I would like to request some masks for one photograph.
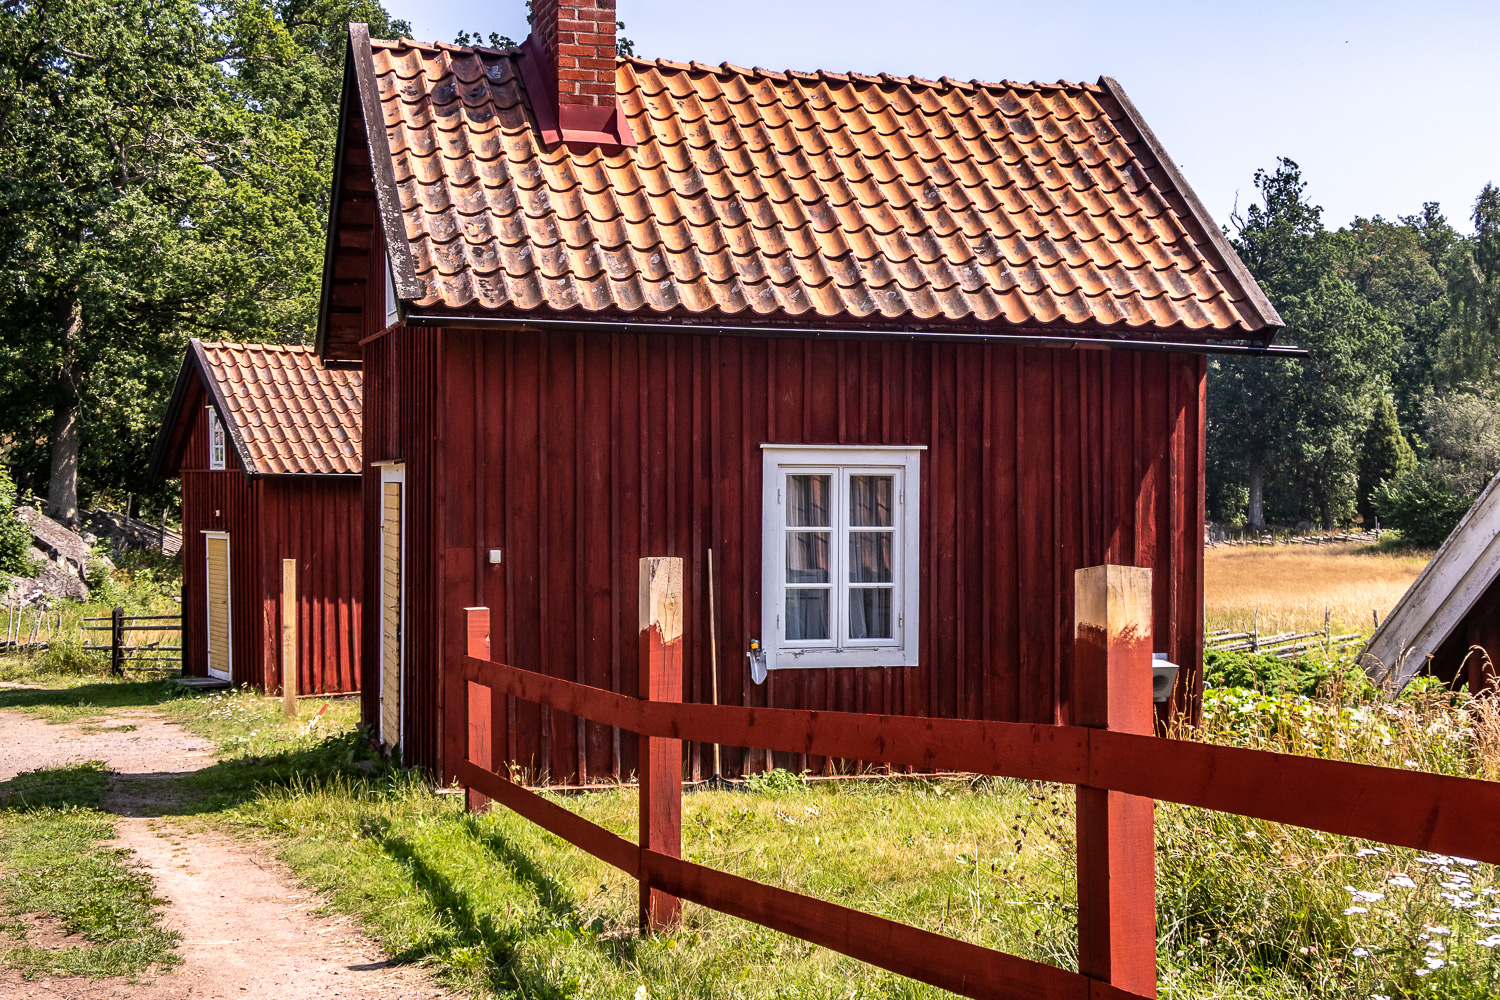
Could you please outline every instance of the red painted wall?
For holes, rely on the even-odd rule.
[[[180,419],[189,424],[180,470],[183,501],[183,595],[185,672],[193,676],[207,676],[206,573],[204,531],[223,531],[230,535],[232,682],[271,691],[281,686],[280,611],[281,559],[298,559],[299,653],[299,694],[348,692],[359,689],[363,554],[361,481],[354,477],[315,476],[246,478],[230,447],[225,471],[208,470],[208,421],[202,391],[198,390],[185,401]]]
[[[685,698],[709,700],[705,550],[716,550],[721,700],[739,704],[1049,722],[1066,716],[1072,676],[1072,572],[1106,560],[1154,568],[1156,649],[1187,665],[1201,663],[1204,365],[1202,356],[949,344],[593,334],[530,334],[400,328],[366,346],[366,460],[405,459],[408,485],[408,752],[412,761],[448,771],[465,732],[453,705],[445,728],[438,663],[462,655],[464,606],[492,608],[492,648],[499,660],[611,689],[636,690],[636,560],[643,555],[681,555],[686,569]],[[923,444],[921,667],[775,672],[765,686],[750,685],[742,652],[760,629],[761,443]],[[611,730],[522,703],[510,706],[505,741],[515,761],[554,780],[628,775],[635,767],[634,742]],[[727,771],[776,765],[821,770],[831,762],[727,748]],[[687,750],[691,773],[701,774],[710,748],[694,744]],[[367,472],[366,532],[373,539],[378,512]],[[1199,680],[1194,672],[1180,690],[1195,705]],[[487,563],[489,548],[505,549],[502,566]]]

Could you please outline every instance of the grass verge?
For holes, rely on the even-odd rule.
[[[165,971],[180,961],[172,950],[180,935],[162,929],[150,877],[131,864],[129,851],[105,846],[115,835],[110,818],[97,809],[110,781],[102,764],[96,761],[24,773],[0,785],[0,868],[5,876],[0,888],[0,961],[28,976],[137,977],[152,970]]]
[[[160,709],[215,742],[222,759],[180,781],[169,811],[264,840],[336,909],[352,914],[398,961],[428,964],[443,984],[475,997],[930,998],[947,994],[692,904],[681,932],[644,939],[635,934],[636,889],[624,876],[504,810],[467,815],[458,797],[438,794],[416,774],[392,770],[371,756],[355,724],[356,703],[336,700],[315,723],[310,703],[295,721],[281,716],[279,702],[242,692],[167,700]],[[1500,995],[1500,878],[1493,867],[1162,803],[1157,808],[1159,959],[1162,997],[1367,1000],[1371,997],[1468,999]],[[784,773],[750,791],[694,792],[684,800],[684,853],[693,861],[1066,968],[1075,967],[1074,811],[1072,789],[1004,780],[889,781],[810,785]],[[1316,695],[1228,688],[1209,693],[1203,726],[1187,738],[1479,777],[1500,777],[1500,716],[1493,705],[1440,691],[1401,703],[1383,701],[1366,689],[1329,686]],[[615,788],[556,800],[626,837],[633,834],[637,806],[632,788]]]

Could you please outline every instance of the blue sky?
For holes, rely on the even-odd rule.
[[[1284,155],[1298,161],[1329,226],[1342,225],[1357,215],[1395,217],[1417,212],[1424,201],[1438,201],[1455,226],[1467,233],[1473,201],[1486,181],[1500,182],[1500,2],[1270,1],[1252,4],[1202,1],[973,3],[956,0],[677,0],[617,0],[619,15],[641,56],[776,68],[848,70],[995,80],[1089,80],[1110,74],[1121,82],[1217,220],[1226,223],[1238,197],[1241,207],[1253,197],[1252,174]],[[526,36],[523,0],[385,0],[392,13],[411,22],[416,38],[452,41],[459,29]]]

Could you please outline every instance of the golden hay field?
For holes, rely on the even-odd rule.
[[[1205,617],[1208,630],[1248,626],[1258,609],[1260,632],[1308,631],[1323,627],[1325,609],[1330,610],[1334,629],[1369,633],[1373,628],[1372,610],[1378,610],[1382,621],[1429,560],[1431,552],[1393,554],[1376,550],[1373,546],[1353,543],[1312,547],[1300,545],[1256,547],[1222,546],[1205,551]]]

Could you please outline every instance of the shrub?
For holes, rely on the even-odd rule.
[[[0,574],[25,575],[31,570],[29,554],[32,538],[30,529],[14,516],[17,497],[17,489],[7,470],[0,465]]]
[[[1372,503],[1384,526],[1398,529],[1405,541],[1420,547],[1435,547],[1444,541],[1475,500],[1477,494],[1459,490],[1450,479],[1438,475],[1426,467],[1420,467],[1415,471],[1383,483],[1372,493]]]
[[[781,768],[776,768],[769,771],[749,774],[745,779],[745,787],[752,792],[775,794],[797,790],[807,785],[806,771],[797,774]]]
[[[1204,653],[1204,670],[1205,686],[1212,688],[1242,688],[1270,694],[1288,694],[1312,697],[1332,685],[1337,684],[1343,693],[1363,697],[1373,693],[1373,689],[1363,671],[1348,658],[1323,659],[1304,655],[1293,659],[1281,659],[1269,653],[1229,652],[1209,650]]]

